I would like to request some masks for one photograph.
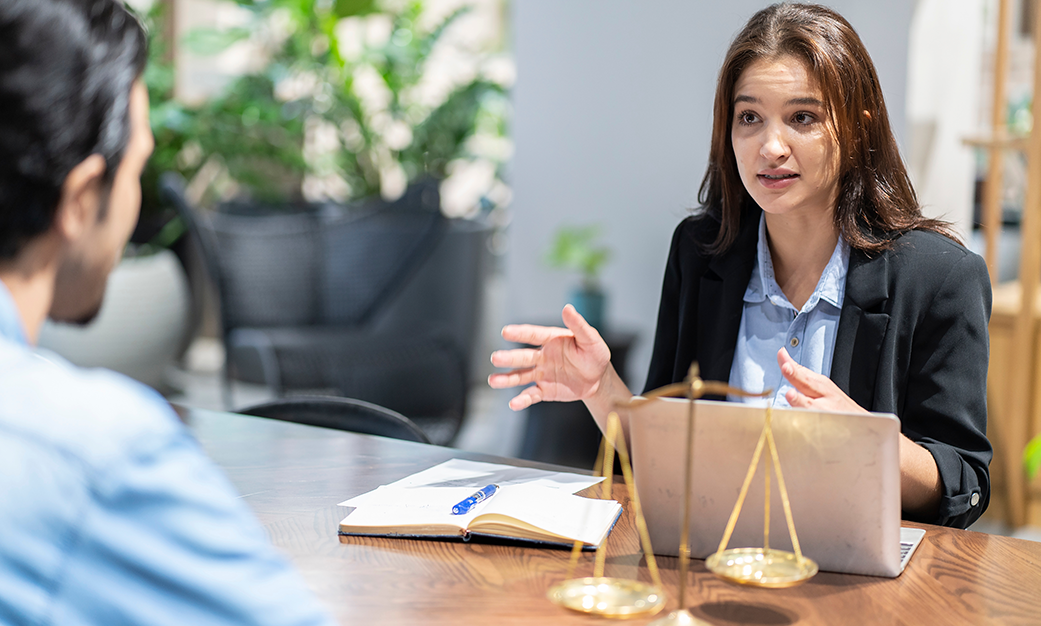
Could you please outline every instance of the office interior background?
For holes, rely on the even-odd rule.
[[[609,254],[598,277],[607,299],[602,331],[616,337],[626,355],[624,376],[634,390],[642,389],[653,337],[661,280],[672,230],[697,204],[698,189],[706,165],[716,74],[730,39],[753,12],[769,3],[759,0],[734,0],[723,3],[658,0],[642,3],[617,0],[425,0],[420,4],[427,25],[463,6],[473,7],[445,33],[424,70],[432,76],[410,97],[442,99],[457,85],[481,75],[508,95],[491,107],[499,131],[486,129],[469,145],[440,186],[442,209],[454,217],[483,221],[490,229],[469,373],[466,417],[451,446],[509,456],[529,454],[543,431],[533,432],[528,415],[508,410],[510,393],[487,389],[488,353],[506,345],[497,334],[505,323],[560,323],[560,311],[582,279],[579,271],[552,268],[546,257],[560,228],[589,226]],[[977,230],[980,179],[986,173],[986,155],[963,142],[986,129],[990,116],[997,0],[880,0],[870,3],[836,0],[828,2],[854,25],[872,55],[883,86],[892,124],[926,213],[952,221],[969,246],[982,254],[982,240]],[[256,71],[265,61],[257,32],[246,32],[232,42],[214,43],[214,33],[257,26],[256,16],[231,0],[162,0],[172,15],[173,48],[167,59],[174,71],[173,96],[184,105],[198,107],[220,94],[238,76]],[[234,408],[272,397],[276,392],[263,384],[234,382],[229,403],[222,393],[221,370],[225,357],[215,291],[181,283],[176,288],[202,300],[201,315],[182,323],[189,335],[155,384],[173,401],[201,407]],[[1034,51],[1030,30],[1032,3],[1015,1],[1008,93],[1010,127],[1028,131]],[[1018,265],[1018,224],[1026,178],[1023,158],[1008,158],[1002,207],[1005,224],[999,249],[1001,279],[1013,279]],[[376,13],[348,17],[338,27],[340,41],[377,46],[399,35],[379,8],[400,12],[412,4],[390,0],[375,4]],[[339,201],[351,195],[350,186],[333,173],[306,175],[302,194],[310,201]],[[119,367],[97,348],[84,348],[68,328],[50,328],[52,348],[73,352],[73,360]],[[380,193],[389,201],[404,192],[407,173],[391,165],[381,169]],[[1041,528],[1011,528],[988,514],[975,528],[1041,540]],[[186,182],[190,196],[213,203],[235,195],[197,191],[220,177],[212,172]],[[324,140],[320,129],[307,135],[312,158],[319,160]],[[264,19],[265,37],[285,24],[277,9]],[[113,317],[118,298],[110,293],[102,320]],[[153,8],[149,0],[129,0],[142,13]],[[123,321],[109,321],[116,335],[126,331]],[[147,316],[164,317],[159,299]],[[374,76],[356,76],[359,87]],[[118,348],[111,334],[101,342]],[[191,144],[178,157],[191,159]],[[199,53],[209,40],[211,54]],[[142,366],[125,366],[140,375]],[[416,383],[403,377],[402,388]]]

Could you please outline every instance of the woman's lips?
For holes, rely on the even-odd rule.
[[[790,172],[779,172],[777,173],[763,173],[757,174],[757,179],[761,185],[768,189],[783,189],[793,184],[799,178],[798,174]]]

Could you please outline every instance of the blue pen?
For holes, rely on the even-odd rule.
[[[489,498],[496,493],[499,488],[498,484],[491,484],[482,488],[472,495],[452,507],[452,515],[462,515],[469,512],[479,503]]]

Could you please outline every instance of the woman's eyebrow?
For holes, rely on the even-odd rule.
[[[823,107],[824,105],[820,99],[813,97],[800,97],[798,98],[793,98],[786,101],[785,106],[799,105],[806,106],[806,105]],[[755,104],[760,103],[759,99],[753,96],[741,94],[735,97],[734,102],[735,105],[743,102]]]
[[[823,107],[823,103],[820,99],[813,97],[802,97],[798,98],[789,99],[786,103],[786,105],[807,105],[818,106]]]

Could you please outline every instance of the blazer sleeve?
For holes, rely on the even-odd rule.
[[[681,238],[686,220],[678,225],[673,234],[663,282],[652,354],[644,392],[672,383],[678,345],[680,316],[679,307],[682,274],[680,256]]]
[[[974,522],[986,508],[990,497],[989,465],[993,451],[986,435],[986,387],[989,350],[988,322],[991,310],[991,288],[985,264],[979,256],[968,253],[951,266],[916,325],[909,363],[907,393],[901,417],[903,431],[911,439],[929,450],[935,459],[942,483],[942,493],[937,519],[923,521],[964,528]]]

